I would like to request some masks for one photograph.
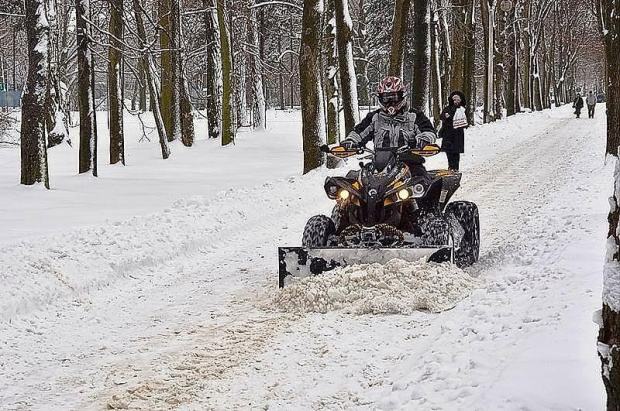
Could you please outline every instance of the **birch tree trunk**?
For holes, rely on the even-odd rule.
[[[44,12],[43,0],[25,0],[25,22],[28,41],[28,63],[29,67],[27,81],[22,100],[21,153],[21,184],[32,185],[36,183],[43,183],[46,188],[50,188],[49,181],[46,144],[45,137],[45,91],[47,84],[47,57],[44,52],[49,39],[49,29]]]
[[[321,54],[321,19],[323,11],[323,0],[305,0],[303,7],[301,42],[299,61],[301,107],[303,120],[302,127],[304,158],[304,165],[303,170],[304,174],[324,164],[325,156],[319,149],[321,145],[325,143],[325,124],[322,87]]]
[[[94,74],[92,60],[92,53],[90,49],[90,31],[86,19],[89,19],[90,13],[89,9],[90,5],[89,0],[76,0],[77,59],[78,63],[78,95],[80,122],[79,173],[84,173],[92,170],[94,176],[97,176],[96,157],[96,126],[94,100],[93,79]]]
[[[345,129],[346,134],[353,130],[354,126],[359,122],[359,116],[356,75],[354,67],[352,47],[352,21],[349,14],[348,4],[348,0],[335,0],[336,31],[340,81],[342,104],[344,113]]]
[[[123,0],[109,0],[110,10],[109,33],[109,41],[110,45],[108,49],[108,87],[110,138],[110,164],[115,164],[119,162],[125,165],[123,121],[123,96],[121,62],[123,47],[123,17],[124,9]]]

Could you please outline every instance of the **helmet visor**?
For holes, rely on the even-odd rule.
[[[379,100],[382,105],[387,106],[391,106],[399,104],[403,99],[405,94],[401,91],[398,92],[393,92],[383,93],[379,94]]]

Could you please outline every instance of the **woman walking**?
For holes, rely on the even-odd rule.
[[[464,152],[464,129],[469,126],[467,118],[466,101],[464,94],[459,91],[455,91],[450,94],[449,103],[443,110],[440,116],[442,122],[442,126],[438,134],[442,139],[442,149],[447,155],[449,169],[455,171],[459,171],[460,154]]]

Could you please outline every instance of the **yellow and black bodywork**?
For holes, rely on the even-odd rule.
[[[444,217],[445,206],[460,185],[461,173],[448,170],[435,170],[423,175],[412,175],[409,167],[402,159],[403,155],[424,157],[436,154],[440,151],[437,146],[429,146],[422,150],[406,150],[380,149],[373,153],[373,161],[361,165],[361,169],[349,171],[345,177],[327,177],[323,188],[329,198],[336,201],[337,217],[316,216],[308,221],[301,247],[279,247],[280,287],[285,286],[292,278],[318,274],[336,267],[359,263],[387,262],[392,258],[399,258],[409,261],[416,261],[422,258],[436,262],[453,262],[455,236],[449,224],[458,225]],[[418,218],[432,214],[443,221],[448,233],[436,242],[422,241]],[[330,152],[342,159],[361,152],[357,150],[347,150],[339,146]],[[319,240],[306,240],[308,231],[312,236],[315,231],[320,232]]]

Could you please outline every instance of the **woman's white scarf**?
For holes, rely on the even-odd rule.
[[[458,107],[455,112],[453,119],[453,127],[454,129],[461,128],[468,126],[468,120],[467,120],[464,107]]]

